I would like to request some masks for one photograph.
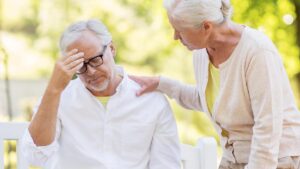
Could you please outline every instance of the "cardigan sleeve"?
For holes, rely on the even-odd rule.
[[[174,80],[164,77],[160,76],[160,81],[157,89],[162,92],[166,94],[167,96],[176,100],[178,104],[179,104],[185,108],[193,110],[202,111],[203,111],[203,109],[201,105],[200,100],[199,94],[196,86],[184,84],[178,81]]]
[[[251,60],[246,73],[247,84],[251,101],[251,106],[253,113],[254,122],[252,139],[251,144],[251,148],[248,165],[244,168],[251,169],[256,169],[260,168],[269,169],[275,169],[277,165],[280,141],[282,132],[283,116],[283,92],[282,94],[284,75],[285,71],[284,70],[283,65],[277,52],[266,50],[261,50],[255,54]]]

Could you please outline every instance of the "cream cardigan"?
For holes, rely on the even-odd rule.
[[[289,156],[300,156],[300,113],[297,109],[287,75],[284,68],[278,52],[276,48],[268,37],[256,30],[246,27],[237,46],[231,56],[223,63],[219,65],[220,73],[220,87],[219,96],[216,98],[212,113],[208,113],[205,92],[208,79],[208,70],[209,60],[208,55],[205,49],[196,50],[193,54],[194,71],[197,84],[196,86],[186,85],[174,80],[163,77],[161,77],[158,89],[177,101],[182,106],[189,109],[204,111],[209,116],[221,138],[221,143],[223,150],[223,157],[230,161],[238,163],[249,163],[245,168],[252,169],[276,169],[278,158]],[[230,134],[226,137],[221,135],[222,130],[226,130]]]

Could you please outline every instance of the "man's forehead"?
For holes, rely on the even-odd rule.
[[[67,51],[71,51],[72,49],[76,48],[80,50],[83,50],[95,47],[100,48],[101,48],[102,44],[102,42],[100,38],[95,35],[97,34],[92,33],[89,31],[84,31],[86,32],[82,32],[72,43],[70,43],[66,49]]]

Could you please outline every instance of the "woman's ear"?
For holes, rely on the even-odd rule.
[[[210,31],[211,30],[213,26],[211,22],[205,21],[204,21],[202,25],[205,31]]]

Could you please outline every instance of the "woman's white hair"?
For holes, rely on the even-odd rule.
[[[202,25],[203,21],[210,21],[216,24],[218,24],[222,23],[227,20],[230,20],[232,12],[232,8],[230,2],[230,0],[164,0],[164,6],[168,12],[169,16],[176,20],[181,21],[184,23],[183,27],[199,27]]]
[[[94,33],[102,40],[103,44],[104,45],[108,45],[112,40],[111,34],[110,33],[107,29],[105,25],[100,21],[95,19],[90,19],[92,20],[82,21],[81,21],[74,23],[67,28],[61,36],[59,45],[61,52],[65,52],[68,46],[80,37],[83,31],[87,31],[88,30]]]

